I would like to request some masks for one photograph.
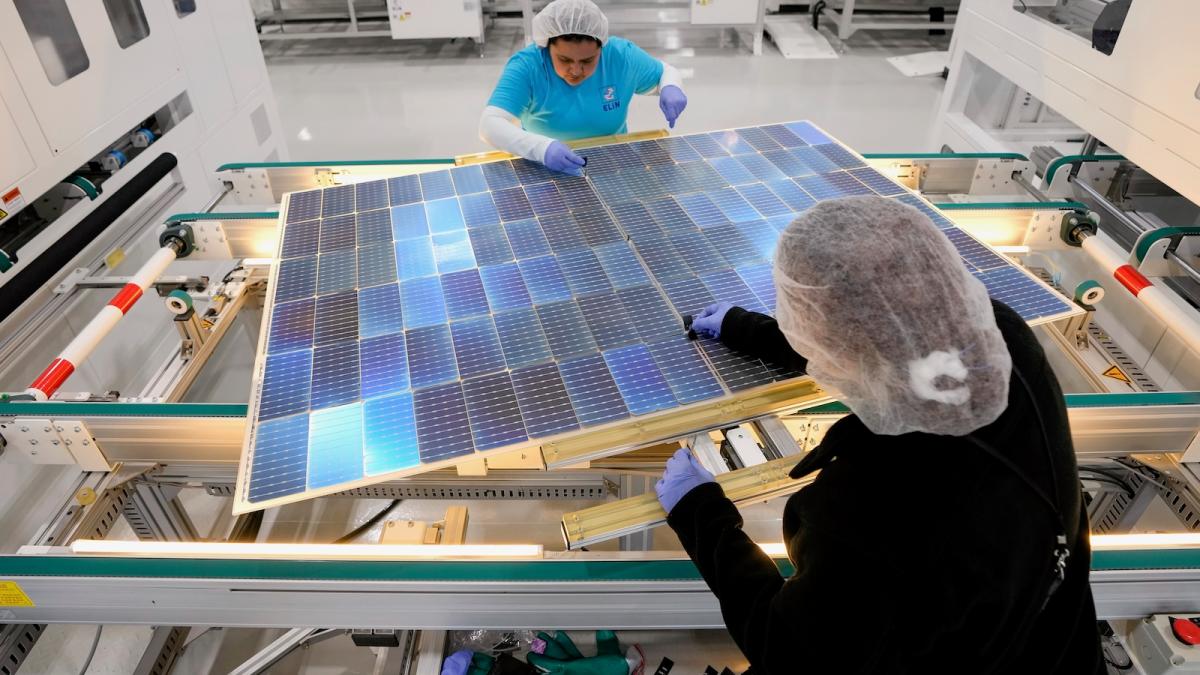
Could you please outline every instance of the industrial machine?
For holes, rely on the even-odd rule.
[[[745,511],[748,532],[788,570],[779,535],[780,497],[804,488],[786,472],[847,411],[803,378],[787,377],[786,397],[739,398],[720,420],[687,405],[594,443],[598,434],[556,435],[377,481],[354,480],[267,508],[240,508],[239,462],[251,444],[274,317],[288,227],[318,219],[288,216],[317,189],[319,214],[335,220],[343,207],[323,208],[324,194],[370,194],[384,180],[391,210],[393,185],[449,185],[508,159],[494,155],[376,161],[279,162],[273,142],[253,144],[257,105],[275,129],[266,81],[225,119],[231,129],[245,123],[246,145],[218,145],[199,158],[200,139],[175,153],[199,180],[195,194],[180,187],[182,169],[162,168],[137,183],[121,174],[150,169],[154,150],[184,137],[196,114],[168,129],[153,113],[195,86],[184,76],[107,134],[82,134],[71,160],[39,162],[59,178],[19,183],[22,198],[35,205],[85,162],[117,150],[142,153],[102,180],[100,200],[83,199],[15,250],[26,270],[109,201],[108,223],[16,300],[0,325],[0,520],[0,667],[14,672],[53,623],[140,624],[141,672],[165,672],[178,658],[197,659],[200,647],[180,651],[206,627],[237,660],[225,670],[260,672],[307,647],[349,637],[380,672],[437,672],[446,650],[468,630],[616,628],[642,642],[652,667],[664,655],[683,666],[746,666],[731,643],[721,639],[719,609],[663,522],[651,485],[679,444],[689,445]],[[1015,36],[1049,30],[1041,48],[1070,64],[1119,56],[1154,19],[1156,5],[1134,5],[1111,57],[1039,16],[966,0],[958,19],[946,105],[939,123],[944,152],[859,156],[791,124],[762,127],[773,142],[797,137],[833,165],[793,164],[752,130],[691,140],[657,132],[585,142],[581,151],[606,156],[596,145],[631,149],[668,194],[682,164],[742,153],[778,159],[740,163],[751,179],[735,179],[730,161],[719,178],[763,209],[773,202],[759,190],[782,162],[790,173],[768,192],[793,210],[822,190],[881,190],[927,210],[968,250],[1064,308],[1033,322],[1065,391],[1093,529],[1092,583],[1100,616],[1112,626],[1111,658],[1150,673],[1185,672],[1178,622],[1200,611],[1200,477],[1200,317],[1189,290],[1196,261],[1195,105],[1167,114],[1150,94],[1127,97],[1140,108],[1122,119],[1169,122],[1172,155],[1148,133],[1118,133],[1097,98],[1073,108],[1054,86],[1022,71],[991,33],[1013,18]],[[988,91],[1006,96],[1001,78],[1051,106],[1027,132],[967,127]],[[599,158],[585,182],[599,197],[653,188],[614,178]],[[145,3],[151,34],[181,20],[169,4]],[[235,627],[277,629],[252,646],[234,646]],[[1160,51],[1194,63],[1196,49],[1177,39]],[[1142,86],[1132,80],[1088,88],[1099,97]],[[154,122],[154,140],[140,149],[132,136]],[[2,45],[39,43],[14,27]],[[1145,90],[1178,101],[1180,83]],[[0,139],[19,148],[39,137],[20,133]],[[519,189],[531,167],[510,163]],[[238,17],[246,41],[255,40],[247,15]],[[222,16],[203,3],[192,18]],[[639,235],[622,224],[623,238],[637,247]]]

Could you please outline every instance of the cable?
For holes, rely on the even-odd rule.
[[[1132,491],[1126,486],[1118,481],[1102,476],[1085,476],[1081,475],[1081,481],[1087,481],[1112,485],[1119,488],[1129,496],[1134,496],[1134,492]]]
[[[1018,10],[1022,13],[1027,13],[1028,9],[1028,7],[1025,1],[1026,0],[1017,0],[1020,4],[1022,9]]]
[[[92,662],[98,646],[104,626],[102,624],[98,624],[92,641],[91,646],[83,665],[79,672],[79,675],[85,675]]]
[[[1105,477],[1122,486],[1124,490],[1132,495],[1136,492],[1133,486],[1125,480],[1120,474],[1100,468],[1090,467],[1081,467],[1079,471],[1081,475],[1086,474],[1090,474]]]
[[[368,520],[349,532],[335,540],[331,543],[338,544],[346,543],[353,540],[378,523],[391,512],[401,503],[402,499],[395,499],[386,507],[382,509]]]

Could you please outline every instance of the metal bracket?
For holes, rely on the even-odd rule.
[[[54,293],[60,295],[69,293],[77,288],[84,289],[104,289],[121,288],[131,281],[133,277],[125,276],[112,276],[106,275],[90,276],[90,271],[86,268],[77,268],[70,273],[66,279],[55,287]],[[189,277],[185,275],[169,275],[159,277],[152,285],[160,295],[164,295],[177,288],[184,288],[199,292],[206,289],[210,280],[206,277]]]
[[[190,627],[177,627],[161,626],[155,628],[150,641],[139,662],[133,671],[134,675],[168,675],[171,671],[175,661],[182,652],[185,645],[187,636],[191,629]]]
[[[130,497],[125,503],[123,512],[128,523],[140,539],[158,541],[194,541],[199,539],[199,535],[178,498],[179,487],[147,481],[139,480],[132,487]]]
[[[105,457],[95,438],[88,430],[84,422],[80,420],[52,420],[45,418],[15,418],[12,422],[0,424],[0,428],[7,441],[6,451],[17,452],[28,464],[77,465],[85,471],[110,471],[112,466]]]

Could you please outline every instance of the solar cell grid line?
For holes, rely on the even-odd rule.
[[[757,220],[748,222],[737,223],[737,228],[755,248],[760,257],[764,260],[773,261],[775,251],[779,236],[779,231],[764,220]]]
[[[446,324],[447,318],[441,278],[437,275],[402,281],[400,285],[403,312],[406,328],[411,329]]]
[[[572,295],[571,291],[555,257],[551,255],[519,261],[518,266],[523,280],[533,302],[537,304],[550,303],[570,299]]]
[[[319,249],[320,223],[319,219],[305,222],[287,224],[284,229],[279,258],[284,259],[316,255]]]
[[[849,169],[849,173],[876,193],[882,196],[893,196],[907,194],[907,190],[875,169],[868,167]]]
[[[759,154],[751,154],[749,155],[740,155],[736,157],[739,162],[758,179],[765,182],[784,179],[788,177],[782,171],[766,158]]]
[[[424,204],[414,203],[393,207],[391,211],[392,231],[393,239],[397,241],[428,236],[430,232]]]
[[[499,212],[490,192],[466,195],[459,198],[463,219],[467,228],[471,229],[489,226],[499,225],[501,221]]]
[[[267,420],[307,412],[309,408],[312,370],[312,350],[305,349],[281,354],[267,355],[259,408],[259,420]]]
[[[314,344],[318,346],[358,338],[358,300],[356,291],[346,292],[318,297],[316,301],[315,314]]]
[[[499,313],[493,315],[505,359],[510,369],[552,361],[553,356],[538,318],[531,306]]]
[[[751,311],[765,313],[766,309],[750,289],[734,270],[726,269],[701,275],[700,279],[714,297]]]
[[[534,162],[522,158],[512,160],[513,167],[521,184],[527,186],[552,180],[557,173],[547,168],[540,163]]]
[[[357,236],[357,245],[362,246],[379,243],[391,243],[393,239],[392,225],[389,209],[383,208],[377,210],[358,212],[355,217],[356,223],[355,228]]]
[[[493,311],[500,311],[528,307],[533,303],[522,279],[518,266],[512,262],[499,265],[480,268],[480,272],[485,291],[489,304]]]
[[[476,451],[483,451],[523,442],[528,439],[510,375],[504,371],[463,380],[463,390],[466,407],[470,421],[473,440]]]
[[[776,290],[774,282],[772,265],[767,264],[746,265],[735,269],[737,274],[751,290],[762,305],[767,309],[767,313],[774,316],[776,305]]]
[[[636,332],[632,327],[635,321],[634,317],[626,313],[615,293],[579,298],[577,303],[593,339],[600,351],[632,343],[639,339]]]
[[[324,253],[318,256],[317,294],[324,294],[350,290],[355,288],[357,281],[357,251],[353,248]]]
[[[640,241],[634,242],[634,249],[654,278],[660,282],[691,276],[692,272],[681,255],[664,236],[654,239],[647,238]]]
[[[627,145],[611,145],[582,149],[577,152],[587,160],[586,168],[589,176],[615,172],[632,165],[641,164],[641,158]]]
[[[563,175],[555,178],[554,183],[568,208],[572,210],[603,208],[599,198],[588,179],[582,177],[568,176]]]
[[[681,163],[701,160],[702,158],[682,136],[672,136],[658,139],[655,142],[661,146],[676,163]]]
[[[650,344],[647,347],[656,365],[666,380],[676,400],[681,404],[687,404],[723,396],[726,392],[710,366],[707,363],[693,340],[688,339],[684,334],[674,338]]]
[[[853,196],[862,196],[873,195],[874,193],[871,189],[856,179],[849,172],[840,171],[824,175],[830,183],[840,189],[846,194]]]
[[[840,167],[826,156],[813,147],[802,147],[800,148],[795,148],[790,151],[796,158],[804,163],[812,173],[822,174],[838,170]]]
[[[736,128],[735,133],[758,152],[765,153],[774,150],[780,149],[783,147],[777,142],[763,129],[759,127]]]
[[[396,260],[394,246],[390,242],[361,247],[357,249],[358,287],[363,288],[389,283],[397,278]]]
[[[399,280],[404,281],[437,274],[437,265],[434,253],[433,243],[430,236],[399,241],[395,242],[395,247]]]
[[[378,180],[355,184],[355,211],[362,212],[385,208],[389,205],[388,188],[385,180]]]
[[[555,362],[512,369],[511,377],[520,410],[525,423],[526,430],[531,438],[545,437],[579,428],[579,423]]]
[[[971,268],[983,271],[1006,267],[1010,264],[1007,261],[964,231],[958,228],[948,228],[941,231],[952,243],[960,256]]]
[[[514,187],[519,185],[519,181],[511,162],[509,161],[499,161],[501,162],[487,163],[481,165],[488,187],[493,191],[498,191]]]
[[[387,179],[390,206],[396,206],[420,202],[422,197],[419,180],[416,175],[407,175]]]
[[[447,233],[435,234],[432,239],[435,260],[439,274],[445,274],[477,267],[469,235],[465,230]]]
[[[990,296],[1008,305],[1028,321],[1040,318],[1064,313],[1071,310],[1071,306],[1058,296],[1045,291],[1038,282],[1017,267],[1008,267],[985,272],[975,271],[971,273],[981,280],[987,288]]]
[[[736,187],[737,192],[759,212],[765,217],[779,216],[793,213],[792,209],[782,201],[763,183],[757,182]]]
[[[723,139],[726,132],[717,132],[711,135],[705,134],[684,135],[683,137],[700,156],[704,158],[727,157],[730,153],[729,149],[724,146],[718,139]],[[738,140],[735,134],[731,134],[736,144]],[[749,151],[754,151],[750,147]]]
[[[706,307],[718,301],[698,277],[692,276],[662,283],[663,289],[674,308],[681,315],[693,315],[697,314]]]
[[[364,473],[368,476],[375,476],[419,466],[420,462],[412,393],[403,392],[392,395],[366,400],[363,405]]]
[[[546,182],[533,185],[526,185],[524,189],[534,214],[538,216],[564,212],[568,210],[567,206],[556,186],[553,182]]]
[[[468,231],[472,251],[477,265],[482,266],[492,265],[514,261],[515,256],[504,229],[501,224],[473,229]]]
[[[420,460],[424,463],[440,461],[473,454],[475,450],[462,385],[456,381],[449,383],[414,391],[414,409]]]
[[[597,346],[580,309],[575,301],[565,301],[550,304],[538,305],[535,310],[554,357],[559,360],[597,351]]]
[[[664,233],[650,213],[642,203],[635,201],[614,204],[609,207],[618,226],[628,238],[636,239],[648,236],[659,236]]]
[[[293,417],[262,421],[255,428],[253,461],[248,482],[248,496],[251,501],[260,501],[302,492],[306,486],[309,420],[309,415],[298,415]]]
[[[434,234],[452,232],[466,228],[465,222],[458,199],[454,197],[424,202],[430,231]]]
[[[712,159],[708,162],[729,184],[734,186],[757,182],[759,179],[747,169],[745,165],[733,157],[722,157]]]
[[[583,232],[575,218],[570,214],[555,214],[538,219],[541,229],[551,248],[555,254],[561,254],[574,249],[586,247],[587,241]]]
[[[536,257],[553,253],[544,231],[536,220],[531,219],[507,223],[503,226],[514,255],[516,259]]]
[[[912,206],[930,218],[939,229],[943,229],[954,227],[953,223],[923,200],[911,194],[904,194],[893,198],[902,203]]]
[[[361,396],[365,399],[402,392],[410,388],[405,337],[397,333],[362,339],[360,343],[360,362]]]
[[[335,217],[329,217],[322,219],[320,229],[320,240],[319,249],[321,253],[325,253],[355,247],[357,238],[355,218],[353,214],[347,214]]]
[[[606,210],[590,210],[588,211],[578,211],[573,214],[579,230],[583,235],[585,243],[589,246],[599,246],[604,244],[622,241],[624,237]]]
[[[698,230],[674,232],[668,238],[672,246],[692,272],[696,274],[723,268],[729,266],[721,255]]]
[[[762,155],[788,177],[797,177],[809,175],[816,173],[804,162],[797,157],[796,154],[785,149],[780,149],[764,153]]]
[[[800,187],[817,201],[822,201],[844,197],[853,195],[844,186],[836,184],[831,180],[837,173],[811,175],[797,178],[794,180]]]
[[[325,219],[340,215],[355,212],[355,185],[343,185],[324,189],[321,217]]]
[[[697,193],[678,196],[675,199],[687,215],[689,219],[701,228],[705,228],[730,222],[729,218],[722,212],[707,194]]]
[[[323,190],[313,190],[305,192],[293,193],[290,198],[286,223],[290,225],[297,222],[313,220],[321,217],[321,210]]]
[[[635,344],[602,352],[627,408],[635,415],[642,415],[674,407],[677,402],[666,380],[655,364],[649,351],[644,344]]]
[[[847,169],[861,167],[865,166],[865,162],[838,144],[834,143],[828,143],[814,146],[818,152],[824,155],[840,168]]]
[[[424,201],[428,202],[445,198],[453,197],[456,193],[450,174],[448,170],[436,171],[418,174],[421,186]]]
[[[613,287],[596,254],[592,249],[578,249],[558,256],[558,263],[574,297],[582,299],[592,295],[606,293],[612,291]]]
[[[733,223],[712,227],[702,231],[703,235],[731,266],[735,267],[765,260],[757,248]]]
[[[791,178],[766,183],[769,190],[782,201],[795,213],[803,212],[815,204],[815,200],[804,191]]]
[[[729,154],[735,155],[746,154],[752,154],[756,152],[755,148],[749,144],[733,129],[688,137],[690,139],[706,139],[716,143],[727,152],[711,155],[711,157],[717,157]]]
[[[478,269],[470,269],[444,275],[442,279],[442,288],[447,314],[451,321],[488,314],[490,309]]]
[[[351,403],[360,397],[360,378],[359,343],[353,339],[342,342],[315,346],[313,354],[313,373],[311,383],[311,410],[343,405]]]
[[[832,139],[816,127],[806,122],[786,122],[782,125],[810,145],[814,145],[831,143]]]
[[[672,164],[668,165],[656,165],[650,169],[651,174],[655,176],[666,193],[671,194],[681,194],[698,191],[700,189],[688,174],[684,164]]]
[[[630,146],[646,166],[651,166],[674,163],[675,161],[667,151],[659,144],[653,140],[634,142]]]
[[[624,243],[615,243],[594,248],[595,253],[609,280],[616,289],[623,289],[649,285],[651,281],[643,265],[629,246]]]
[[[561,376],[578,420],[584,427],[593,426],[627,418],[630,414],[603,358],[599,353],[565,360],[558,364]]]
[[[656,177],[652,171],[645,167],[631,167],[624,170],[619,174],[622,180],[624,192],[631,197],[637,199],[651,199],[660,197],[667,194],[666,190]],[[622,198],[615,201],[623,201]]]
[[[688,186],[685,191],[707,191],[727,187],[727,183],[715,169],[706,161],[687,163],[678,165],[683,170]]]
[[[503,371],[506,365],[496,329],[492,318],[486,315],[450,323],[453,345],[459,376],[464,379],[480,375]]]
[[[307,473],[307,487],[312,488],[331,486],[361,478],[363,474],[362,453],[362,416],[361,403],[313,412],[311,416]]]
[[[807,145],[806,142],[782,124],[763,126],[763,131],[771,138],[785,148],[800,147]]]
[[[715,370],[726,387],[735,392],[774,382],[774,377],[760,360],[733,351],[717,340],[702,338],[696,342],[704,352],[708,361]]]
[[[276,301],[283,302],[314,296],[316,288],[317,257],[311,257],[282,260],[279,264],[280,270],[275,290]]]
[[[735,190],[731,186],[705,193],[709,198],[725,216],[728,220],[737,223],[759,219],[763,216],[757,211]]]
[[[640,286],[618,290],[617,294],[622,306],[629,315],[639,317],[633,327],[644,342],[651,342],[677,334],[682,330],[682,320],[656,288],[652,286]]]
[[[647,207],[662,230],[667,233],[680,230],[692,230],[697,226],[676,199],[671,197],[665,197],[645,203]]]
[[[503,222],[522,220],[534,217],[534,213],[527,197],[523,189],[518,187],[494,191],[492,195]]]
[[[411,387],[416,390],[457,380],[459,376],[451,334],[447,324],[441,324],[407,330],[405,334],[407,357]]]
[[[358,332],[361,339],[403,331],[403,314],[399,283],[392,283],[386,285],[363,289],[358,294],[359,307],[358,312],[359,321]]]
[[[461,196],[485,192],[489,190],[487,183],[484,177],[482,168],[478,165],[468,165],[454,168],[450,170],[452,180],[456,193]]]

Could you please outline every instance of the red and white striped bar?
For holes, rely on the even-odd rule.
[[[76,336],[26,390],[27,394],[32,395],[36,400],[45,401],[56,392],[82,363],[88,358],[103,339],[138,300],[149,286],[154,283],[177,257],[175,249],[169,245],[157,251],[133,276],[129,283],[124,286]]]
[[[1123,287],[1195,352],[1200,355],[1200,320],[1194,310],[1173,299],[1171,291],[1155,284],[1128,263],[1128,254],[1104,235],[1090,235],[1083,238],[1081,244],[1083,249],[1119,282]]]

